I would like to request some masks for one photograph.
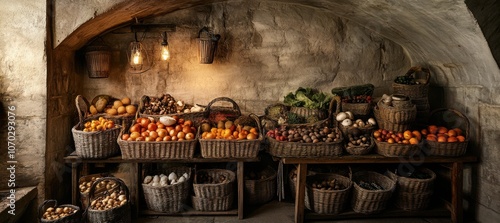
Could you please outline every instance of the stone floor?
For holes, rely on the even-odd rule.
[[[159,217],[143,217],[138,219],[134,222],[147,223],[162,223],[166,222],[185,223],[262,223],[294,223],[294,204],[290,202],[282,202],[274,201],[249,211],[245,212],[245,219],[241,220],[238,220],[237,216],[212,216],[208,217],[202,216],[190,216],[174,217],[170,216],[166,217],[163,216]],[[377,223],[379,222],[388,223],[447,223],[451,220],[444,218],[399,218],[395,219],[393,218],[389,219],[383,218],[368,218],[366,219],[336,220],[308,221],[305,222],[321,222],[326,223],[330,222],[347,223]]]

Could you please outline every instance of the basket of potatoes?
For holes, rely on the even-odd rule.
[[[123,181],[118,178],[112,177],[104,177],[97,180],[90,188],[88,201],[89,205],[86,211],[87,222],[92,223],[110,222],[117,223],[131,223],[131,210],[129,198],[129,190]],[[106,190],[100,193],[97,193],[97,185],[101,185],[101,182],[106,182]]]
[[[57,200],[45,200],[39,208],[39,216],[40,222],[45,223],[81,223],[81,217],[80,208],[77,206],[66,204],[62,205],[58,205]]]
[[[79,182],[80,199],[82,207],[87,207],[88,205],[88,197],[90,190],[90,189],[94,183],[98,180],[103,177],[113,177],[111,174],[107,173],[99,173],[97,174],[93,174],[80,177]],[[108,185],[106,181],[102,181],[100,185],[96,185],[96,193],[100,193],[104,191]]]

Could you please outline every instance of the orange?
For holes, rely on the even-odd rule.
[[[417,138],[413,137],[414,138],[410,138],[409,141],[410,144],[414,145],[418,144],[419,140]]]
[[[251,128],[249,132],[251,133],[255,133],[253,134],[258,135],[258,130],[255,128]]]
[[[406,130],[405,132],[404,130],[403,137],[403,138],[409,140],[413,136],[411,131],[410,130]]]
[[[457,136],[457,132],[455,130],[451,129],[452,130],[449,130],[447,134],[448,134],[448,136],[452,137],[456,137]]]
[[[461,135],[460,135],[455,138],[457,138],[459,142],[464,142],[465,141],[465,137]]]
[[[452,136],[450,136],[447,140],[447,142],[457,142],[458,140],[456,137]]]
[[[438,127],[438,133],[444,134],[448,132],[448,129],[445,127]]]
[[[447,140],[445,136],[438,136],[437,141],[440,142],[447,142]]]
[[[426,129],[422,129],[421,131],[421,135],[425,135],[424,136],[428,134],[428,130]]]
[[[430,125],[429,127],[428,125],[428,130],[430,134],[436,134],[438,131],[438,127],[434,125]]]
[[[427,135],[426,139],[429,141],[437,141],[437,137],[433,134],[428,134],[430,135]]]
[[[457,134],[457,136],[462,135],[463,135],[463,131],[459,128],[455,128],[453,129]]]
[[[390,144],[396,143],[394,142],[396,141],[392,138],[390,138],[386,141]]]
[[[410,144],[409,140],[405,139],[401,141],[403,142],[401,143],[406,144]]]
[[[422,138],[422,136],[420,132],[416,130],[412,132],[413,135],[419,142]]]

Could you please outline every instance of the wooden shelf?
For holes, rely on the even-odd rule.
[[[193,209],[185,211],[176,213],[167,213],[159,212],[148,210],[144,210],[140,212],[141,215],[146,216],[221,216],[221,215],[225,216],[238,215],[238,209],[233,209],[226,211],[216,211],[212,212],[204,211],[197,211]]]

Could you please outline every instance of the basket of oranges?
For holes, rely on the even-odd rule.
[[[401,132],[396,132],[388,130],[383,129],[379,129],[372,133],[373,139],[376,144],[376,152],[380,155],[388,157],[412,156],[420,153],[421,150],[419,145],[422,139],[422,136],[419,131],[415,130],[414,131],[408,130]]]
[[[426,135],[426,139],[429,151],[428,150],[429,155],[444,156],[460,156],[465,154],[469,140],[469,132],[470,124],[468,118],[462,113],[453,109],[438,109],[431,112],[430,119],[429,119],[432,124],[422,131]]]

